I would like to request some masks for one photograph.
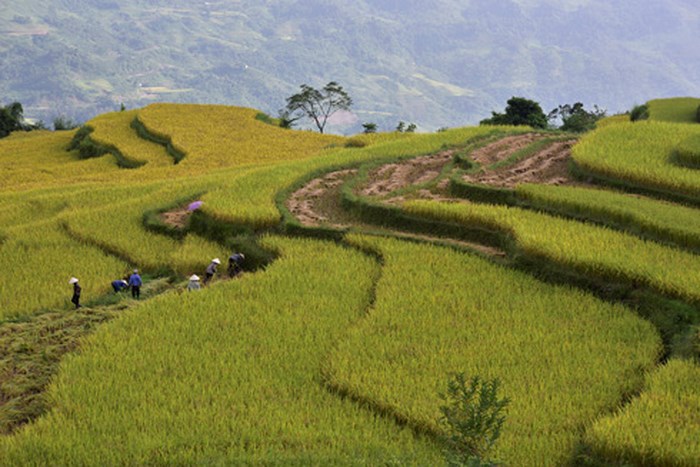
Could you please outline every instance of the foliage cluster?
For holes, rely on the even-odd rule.
[[[343,110],[348,111],[352,103],[352,99],[338,82],[331,81],[319,90],[304,83],[300,87],[300,91],[286,99],[286,108],[280,111],[281,127],[290,128],[301,118],[307,118],[312,120],[319,132],[323,134],[331,116],[337,112]]]
[[[504,113],[492,112],[492,117],[480,121],[480,125],[524,125],[542,129],[547,128],[547,117],[544,113],[539,103],[522,97],[513,97],[507,101],[507,105]]]
[[[634,122],[649,119],[649,108],[647,104],[635,105],[630,112],[629,117],[630,121]]]
[[[12,131],[18,131],[23,129],[23,107],[19,102],[15,102],[0,108],[0,138],[7,137]]]
[[[474,376],[468,382],[464,373],[458,373],[449,378],[447,391],[443,396],[444,404],[440,409],[442,414],[440,420],[443,430],[448,433],[445,454],[449,466],[478,465],[493,465],[490,460],[484,460],[500,436],[505,419],[505,409],[510,401],[506,398],[500,400],[498,390],[501,384],[498,379],[484,381],[478,376]]]
[[[547,116],[549,121],[562,121],[558,129],[562,131],[578,133],[586,132],[594,129],[598,121],[606,116],[606,111],[595,104],[593,110],[586,110],[581,102],[577,102],[572,105],[569,104],[561,105],[557,108],[552,110]]]

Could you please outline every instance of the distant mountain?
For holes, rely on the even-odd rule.
[[[363,121],[379,122],[380,129],[392,129],[399,120],[417,123],[421,129],[470,124],[488,116],[491,110],[502,110],[508,97],[520,95],[540,101],[546,111],[560,104],[581,101],[617,111],[656,97],[700,95],[700,48],[696,47],[700,29],[700,11],[695,0],[497,0],[148,0],[21,0],[0,5],[0,106],[16,99],[25,104],[25,115],[50,121],[59,114],[81,121],[101,112],[118,109],[121,102],[130,108],[156,101],[221,103],[259,108],[274,115],[301,83],[321,86],[331,80],[339,81],[355,99],[355,116],[334,127],[331,131],[357,131]]]

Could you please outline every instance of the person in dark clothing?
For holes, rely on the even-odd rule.
[[[74,277],[70,279],[69,284],[73,285],[73,297],[72,295],[71,301],[75,306],[76,310],[77,309],[81,307],[80,303],[80,298],[82,289],[78,283],[78,279]]]
[[[119,279],[121,280],[116,280],[111,283],[115,293],[116,293],[120,292],[128,287],[128,282],[127,280]]]
[[[138,273],[138,271],[136,268],[133,273],[129,278],[128,285],[131,289],[132,293],[132,297],[137,299],[140,298],[140,288],[142,285],[142,281],[141,277]]]
[[[219,258],[214,258],[206,269],[205,273],[205,277],[203,283],[205,285],[209,283],[217,271],[217,267],[220,263],[220,262]]]
[[[245,258],[244,253],[235,253],[230,256],[228,262],[228,267],[227,272],[228,270],[229,277],[233,278],[242,272],[242,263]]]

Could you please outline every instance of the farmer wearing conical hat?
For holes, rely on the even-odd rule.
[[[219,258],[214,258],[206,269],[205,273],[205,277],[203,283],[205,285],[207,285],[209,281],[213,278],[217,271],[217,267],[220,263],[220,262]]]
[[[199,283],[200,278],[196,275],[193,274],[189,279],[189,282],[187,286],[187,290],[189,291],[200,290],[200,281]]]
[[[111,284],[115,293],[116,293],[120,292],[128,287],[128,277],[123,278],[125,279],[119,279],[112,282]]]
[[[71,301],[75,306],[76,310],[81,307],[80,303],[80,298],[82,289],[78,283],[79,281],[77,278],[73,277],[69,280],[69,285],[73,285],[73,295]]]

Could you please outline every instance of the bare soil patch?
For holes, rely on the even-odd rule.
[[[569,163],[571,156],[571,149],[576,142],[572,140],[554,142],[538,152],[509,166],[476,174],[465,175],[463,179],[468,182],[507,188],[512,188],[521,183],[533,183],[559,185],[572,185],[577,184],[569,173]],[[523,147],[521,141],[517,141],[510,150],[499,151],[499,154],[503,154],[502,160]]]
[[[182,229],[186,227],[189,219],[193,211],[188,211],[186,207],[182,207],[171,211],[164,212],[159,215],[159,219],[165,224],[171,227],[178,229]]]
[[[339,227],[344,227],[348,224],[338,219],[337,210],[340,204],[340,189],[346,179],[357,174],[357,169],[348,169],[328,173],[321,177],[314,179],[294,192],[287,201],[286,205],[288,210],[297,218],[302,225],[309,226],[317,226],[323,224]]]
[[[429,182],[437,178],[441,173],[445,165],[451,161],[457,151],[453,149],[443,151],[436,154],[423,156],[389,164],[384,165],[370,172],[368,183],[360,189],[360,194],[364,196],[383,197],[397,190],[411,186]]]
[[[526,133],[518,135],[507,136],[472,152],[470,156],[472,160],[483,166],[487,166],[504,160],[514,153],[537,141],[549,137],[549,135],[540,133]]]

